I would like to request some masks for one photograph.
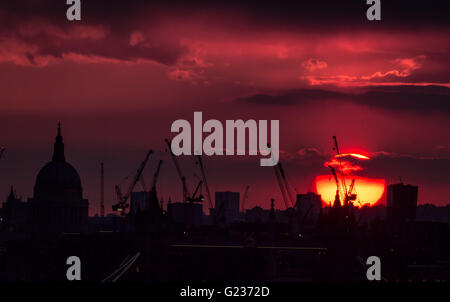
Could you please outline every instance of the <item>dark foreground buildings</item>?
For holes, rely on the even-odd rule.
[[[215,200],[214,207],[211,211],[211,216],[219,216],[222,222],[226,225],[230,225],[237,222],[239,218],[240,214],[239,205],[240,200],[240,196],[239,192],[224,191],[226,192],[215,192]]]
[[[246,216],[239,212],[239,193],[216,192],[215,208],[210,212],[218,219],[203,219],[202,204],[193,202],[169,203],[165,212],[158,201],[155,186],[148,192],[136,192],[131,195],[130,210],[124,216],[112,215],[90,218],[90,229],[88,229],[88,201],[83,199],[81,182],[78,173],[65,159],[63,140],[59,126],[52,159],[37,175],[33,198],[24,203],[11,191],[0,214],[0,281],[66,281],[67,257],[75,255],[82,260],[82,280],[97,282],[104,280],[133,281],[201,282],[210,281],[362,281],[366,280],[366,260],[368,256],[378,255],[382,262],[382,277],[389,281],[435,281],[450,280],[450,230],[448,222],[424,221],[424,209],[428,218],[444,211],[427,207],[419,208],[416,222],[417,186],[398,184],[388,186],[387,218],[384,206],[358,208],[350,204],[335,208],[322,206],[321,196],[313,193],[298,194],[295,207],[283,210],[267,209],[256,207],[246,211]],[[19,233],[27,236],[10,236]]]
[[[301,219],[303,223],[308,224],[313,224],[317,222],[322,206],[322,202],[321,195],[316,194],[311,192],[304,194],[297,194],[295,207],[297,211],[301,214]]]

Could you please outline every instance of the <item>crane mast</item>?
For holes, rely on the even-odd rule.
[[[336,171],[333,166],[328,166],[330,169],[334,177],[336,184],[336,198],[340,197],[339,181],[337,175]],[[331,202],[330,205],[331,207]]]
[[[355,179],[352,179],[352,181],[349,188],[348,193],[349,194],[351,194],[354,188],[355,183]]]
[[[181,168],[175,155],[176,154],[173,154],[171,147],[171,142],[167,139],[165,139],[165,141],[167,145],[172,158],[178,174],[182,183],[183,191],[183,202],[185,202],[187,201],[190,194],[189,194],[186,182],[186,178],[183,174],[181,170]]]
[[[342,164],[341,155],[339,149],[337,140],[336,136],[333,136],[334,144],[334,148],[332,149],[336,151],[339,167],[338,172],[341,177],[341,183],[343,190],[344,201],[344,205],[348,205],[349,201],[353,201],[357,198],[356,194],[352,193],[354,189],[355,183],[355,179],[352,179],[352,181],[348,189],[347,190],[345,175],[343,171]],[[339,184],[337,176],[337,174],[334,168],[330,166],[330,168],[331,168],[337,184],[338,192],[339,190]]]
[[[101,174],[100,191],[100,213],[102,218],[104,218],[105,211],[104,210],[104,164],[102,161],[101,166]]]
[[[200,180],[191,197],[188,197],[188,201],[193,202],[199,202],[203,201],[203,195],[200,194],[199,197],[196,197],[197,194],[202,185],[203,181],[201,180]]]
[[[294,201],[293,197],[292,192],[288,183],[286,175],[282,166],[280,162],[278,164],[274,166],[274,169],[275,173],[280,189],[286,208],[287,209],[294,207]]]
[[[248,197],[248,191],[250,186],[248,185],[247,185],[244,192],[241,203],[241,212],[244,212],[245,210],[245,203]]]
[[[121,212],[122,217],[123,216],[125,215],[125,211],[128,206],[127,201],[131,194],[136,184],[142,176],[142,174],[144,170],[149,158],[153,151],[149,150],[140,166],[139,167],[127,191],[125,195],[122,195],[119,184],[118,186],[117,184],[115,188],[118,198],[118,203],[112,206],[113,211],[117,211]]]
[[[208,199],[210,208],[212,208],[213,207],[211,195],[209,187],[207,182],[205,170],[202,159],[201,155],[197,155],[197,163],[199,164],[202,176],[202,180],[205,186]]]
[[[153,176],[153,180],[151,190],[156,190],[156,185],[160,172],[161,167],[163,162],[163,160],[159,160],[157,168]]]
[[[328,166],[332,172],[333,175],[336,183],[337,189],[338,191],[339,189],[339,181],[335,170],[334,167],[330,166]]]
[[[286,190],[283,184],[282,177],[278,168],[278,165],[277,165],[273,167],[275,168],[274,169],[276,176],[280,189],[286,208],[287,210],[289,207],[289,203],[287,195]]]
[[[141,184],[143,191],[146,192],[148,191],[147,188],[145,180],[143,175],[142,174],[139,180]]]
[[[282,166],[281,162],[278,163],[278,168],[280,172],[281,178],[282,176],[282,181],[285,187],[287,194],[288,198],[289,196],[290,206],[293,207],[294,205],[294,198],[288,181],[284,170]]]
[[[333,136],[334,144],[334,148],[332,148],[336,151],[339,164],[339,174],[341,175],[342,179],[342,184],[344,192],[343,192],[346,197],[348,193],[346,185],[345,177],[343,173],[341,156],[340,153],[336,136]]]
[[[354,190],[355,183],[355,179],[352,179],[352,181],[350,185],[349,189],[346,196],[345,197],[345,202],[347,205],[349,201],[353,201],[356,200],[357,196],[356,193],[352,193]]]

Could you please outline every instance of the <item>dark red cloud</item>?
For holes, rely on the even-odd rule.
[[[450,88],[443,86],[406,86],[369,86],[363,91],[352,90],[336,91],[313,89],[309,89],[290,91],[278,95],[262,94],[257,94],[245,97],[238,98],[237,101],[263,105],[289,105],[312,106],[323,106],[330,103],[343,103],[347,102],[365,106],[398,112],[414,112],[418,114],[440,113],[445,114],[450,114]]]
[[[449,73],[442,67],[443,56],[450,50],[446,38],[449,33],[448,19],[440,17],[438,3],[431,6],[418,6],[408,1],[408,16],[416,16],[413,22],[404,20],[403,6],[399,4],[387,4],[384,8],[387,14],[384,21],[376,26],[365,20],[365,4],[360,1],[340,3],[329,2],[318,4],[266,3],[262,5],[254,2],[244,3],[215,4],[201,1],[193,4],[137,1],[124,3],[107,1],[97,1],[83,4],[83,17],[80,23],[69,22],[64,19],[66,6],[59,1],[30,1],[19,4],[4,3],[0,8],[4,16],[0,33],[0,61],[24,65],[42,66],[63,61],[98,63],[104,62],[129,63],[156,62],[171,67],[170,77],[199,83],[203,80],[208,83],[222,75],[230,74],[234,81],[249,85],[299,85],[302,81],[306,84],[363,85],[373,82],[391,82],[424,83],[422,79],[411,81],[410,77],[428,71],[427,83],[445,83]],[[269,76],[265,70],[269,64],[273,72]],[[421,29],[412,29],[413,24],[419,24]],[[388,16],[397,13],[395,20]],[[429,75],[441,73],[439,77]]]

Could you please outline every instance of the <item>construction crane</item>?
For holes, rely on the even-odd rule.
[[[155,191],[156,189],[156,185],[160,172],[161,167],[163,162],[163,160],[160,160],[158,163],[158,165],[156,170],[153,176],[153,180],[151,190]]]
[[[286,189],[287,195],[288,196],[290,201],[290,205],[293,207],[295,203],[294,195],[292,193],[287,177],[281,163],[280,161],[277,166],[280,172],[280,174],[282,178],[282,180]]]
[[[278,184],[279,184],[280,189],[286,208],[289,208],[289,204],[287,194],[283,185],[281,176],[278,168],[276,167],[278,166],[274,166],[274,169]]]
[[[351,194],[354,188],[355,183],[355,179],[352,179],[352,181],[349,187],[348,194]]]
[[[345,200],[347,202],[356,200],[357,196],[356,193],[357,192],[353,193],[355,185],[355,179],[353,178],[348,191]]]
[[[191,197],[190,195],[187,200],[188,201],[192,203],[195,202],[202,202],[204,200],[204,196],[201,194],[198,195],[198,197],[197,197],[197,193],[198,193],[200,188],[201,188],[203,182],[204,181],[200,180]]]
[[[341,185],[342,183],[344,201],[344,205],[348,205],[349,202],[352,201],[356,200],[357,196],[351,192],[354,190],[355,180],[353,178],[350,186],[347,190],[345,175],[343,171],[342,164],[341,155],[339,149],[337,140],[336,136],[333,136],[334,144],[334,148],[332,149],[336,151],[339,167],[338,172],[341,177]],[[335,178],[337,178],[336,173],[335,171],[334,174]]]
[[[334,144],[333,150],[336,151],[337,155],[338,163],[339,163],[339,167],[338,171],[342,179],[342,185],[344,192],[344,196],[347,196],[347,190],[345,178],[343,173],[341,155],[339,149],[337,140],[336,136],[333,136]]]
[[[201,202],[204,200],[204,196],[200,194],[199,196],[196,196],[200,187],[204,181],[200,180],[200,181],[196,188],[194,194],[190,195],[187,185],[186,178],[183,174],[181,168],[179,164],[176,156],[172,151],[171,147],[171,143],[168,139],[164,139],[167,145],[175,166],[178,174],[182,183],[183,191],[183,202]]]
[[[125,211],[129,206],[127,202],[136,184],[141,178],[144,170],[149,158],[153,151],[149,150],[144,159],[140,165],[125,195],[122,194],[119,184],[115,186],[115,190],[118,198],[118,203],[112,206],[112,210],[120,212],[122,217],[125,215]]]
[[[336,173],[336,171],[333,166],[328,166],[330,169],[334,177],[336,184],[336,195],[339,199],[340,197],[339,181]],[[330,201],[330,205],[331,207],[331,203]]]
[[[249,185],[247,185],[244,192],[241,202],[241,212],[244,212],[245,210],[245,203],[248,197]]]
[[[146,183],[143,175],[142,174],[139,180],[141,184],[142,188],[144,192],[148,192]]]
[[[100,214],[103,219],[105,214],[104,209],[104,164],[105,163],[101,162],[101,169],[100,173],[101,178],[100,183]]]
[[[339,190],[339,181],[335,170],[334,167],[330,166],[328,166],[330,169],[333,175],[337,186],[337,190]]]
[[[208,199],[210,208],[213,208],[212,200],[210,191],[206,177],[205,169],[204,166],[201,155],[197,155],[197,162],[195,162],[199,165],[201,172],[203,184],[205,185],[207,197]]]
[[[286,208],[286,209],[293,208],[294,206],[293,196],[284,171],[280,162],[278,164],[274,166],[274,169],[275,173],[280,189]]]
[[[165,139],[165,141],[167,145],[172,158],[178,174],[182,183],[183,193],[183,201],[186,202],[188,198],[189,194],[186,182],[186,178],[183,174],[180,167],[177,159],[175,155],[176,154],[173,154],[171,147],[171,142],[167,139]]]

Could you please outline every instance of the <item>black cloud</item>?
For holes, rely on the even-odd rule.
[[[429,113],[438,112],[450,114],[450,88],[439,86],[387,86],[385,87],[372,87],[367,91],[362,93],[346,92],[339,92],[323,90],[317,90],[305,89],[292,91],[277,95],[259,94],[243,97],[236,100],[239,102],[246,102],[255,104],[290,105],[307,105],[320,104],[320,102],[331,101],[349,102],[359,104],[365,106],[377,108],[398,112],[406,112]]]

